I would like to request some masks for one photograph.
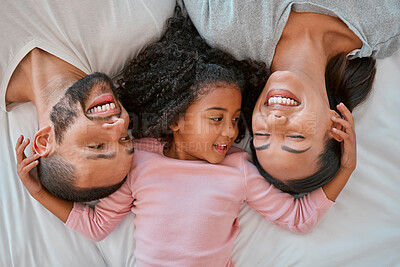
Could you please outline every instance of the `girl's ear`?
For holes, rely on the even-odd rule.
[[[174,123],[170,125],[169,128],[174,132],[180,131],[179,130],[179,125],[176,123]]]
[[[39,156],[44,157],[46,156],[51,152],[52,146],[53,146],[51,141],[52,135],[52,130],[51,126],[47,126],[40,129],[39,130],[34,136],[32,146],[35,153],[41,155]]]
[[[334,133],[333,128],[335,128],[342,131],[344,130],[343,126],[340,124],[331,120],[331,125],[329,133],[329,137],[334,139],[339,142],[342,142],[343,140],[340,136]],[[341,117],[336,111],[332,110],[329,112],[332,114],[329,114],[333,117],[341,118]]]

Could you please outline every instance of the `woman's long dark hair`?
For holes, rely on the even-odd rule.
[[[376,71],[376,59],[369,57],[349,60],[344,53],[340,53],[329,61],[325,72],[326,88],[330,109],[334,110],[339,113],[336,107],[341,101],[351,111],[366,100],[371,91]],[[257,159],[252,142],[250,144],[252,151],[253,160],[261,174],[266,180],[281,190],[292,194],[307,193],[312,191],[330,182],[335,176],[340,168],[341,150],[341,143],[333,139],[330,139],[325,143],[324,152],[319,155],[319,168],[317,172],[310,176],[303,179],[288,181],[286,185],[273,177],[264,170]],[[247,120],[249,120],[249,114],[246,114]],[[255,98],[252,103],[256,103]]]

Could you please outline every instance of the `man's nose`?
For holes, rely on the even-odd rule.
[[[102,128],[103,129],[107,131],[107,133],[112,141],[118,141],[121,137],[122,132],[125,130],[126,130],[125,120],[121,118],[116,118],[117,117],[110,119],[110,120],[103,123]]]

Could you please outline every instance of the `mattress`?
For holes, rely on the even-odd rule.
[[[391,57],[378,61],[376,80],[373,92],[368,101],[354,111],[357,136],[357,166],[347,185],[331,210],[311,233],[304,235],[290,233],[266,221],[256,212],[244,204],[241,209],[239,217],[240,231],[231,256],[236,266],[400,266],[400,52]],[[99,242],[92,242],[69,229],[60,221],[32,198],[17,177],[14,147],[20,133],[31,139],[37,129],[37,120],[35,108],[32,103],[14,103],[8,113],[0,112],[0,267],[49,266],[80,266],[84,267],[97,266],[135,266],[132,214],[128,215],[118,227],[105,239]]]

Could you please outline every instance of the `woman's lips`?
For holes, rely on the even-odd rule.
[[[294,94],[287,90],[283,89],[272,89],[268,92],[264,105],[267,106],[281,105],[284,106],[296,106],[300,105],[300,101],[298,99]]]

